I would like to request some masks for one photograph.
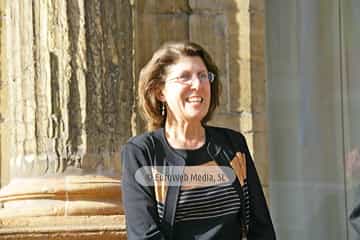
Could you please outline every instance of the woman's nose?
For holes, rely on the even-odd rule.
[[[192,88],[198,89],[203,82],[200,80],[199,76],[196,75],[192,77],[191,84]]]

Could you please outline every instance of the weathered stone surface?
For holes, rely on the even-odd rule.
[[[112,227],[111,222],[101,221],[95,226],[80,225],[82,220],[76,219],[73,226],[65,225],[71,215],[103,216],[123,214],[120,191],[120,183],[118,177],[111,180],[103,176],[119,176],[120,168],[119,147],[131,134],[131,114],[133,102],[133,53],[132,14],[129,1],[85,1],[81,0],[67,1],[1,1],[0,83],[0,112],[4,119],[0,127],[0,151],[2,186],[0,197],[4,207],[0,211],[0,239],[124,239],[124,227]],[[55,218],[48,218],[49,224],[27,226],[20,226],[18,221],[26,217],[30,223],[40,217],[60,215],[65,216],[56,226],[49,223]],[[3,224],[10,219],[14,226]]]
[[[5,1],[0,1],[0,169],[1,167],[0,174],[0,187],[4,185],[4,183],[8,181],[8,176],[9,174],[7,170],[8,168],[8,163],[7,159],[9,158],[9,153],[8,138],[7,140],[9,129],[5,127],[4,128],[4,124],[7,119],[6,117],[8,113],[8,92],[7,87],[8,85],[6,79],[7,70],[6,47],[5,48],[6,42],[6,38],[7,36],[5,31],[6,21],[8,21],[7,12]]]
[[[266,112],[266,104],[267,94],[266,90],[265,69],[265,26],[264,5],[264,1],[257,0],[255,1],[250,1],[250,6],[249,10],[250,14],[250,22],[251,28],[250,35],[251,67],[252,83],[252,87],[251,92],[253,93],[251,98],[252,104],[252,110],[255,112]]]
[[[253,132],[253,124],[254,118],[253,114],[252,114],[248,112],[234,113],[228,112],[230,113],[221,113],[221,112],[214,115],[214,117],[210,123],[211,125],[224,126],[240,131],[243,133]]]
[[[57,173],[67,173],[69,168],[81,171],[112,175],[117,174],[121,168],[117,153],[121,144],[131,135],[131,113],[133,102],[132,57],[132,19],[130,3],[126,1],[90,1],[77,0],[73,1],[6,1],[5,9],[7,16],[2,32],[8,39],[1,47],[9,50],[4,57],[11,64],[6,70],[6,78],[1,81],[6,83],[8,112],[3,127],[10,129],[8,134],[10,162],[11,176],[33,176]]]
[[[0,202],[4,204],[4,209],[0,209],[0,219],[9,217],[38,216],[52,216],[61,215],[65,216],[78,215],[110,215],[123,214],[121,200],[120,183],[119,179],[100,176],[69,176],[65,177],[22,178],[14,179],[6,186],[0,190]]]
[[[186,12],[189,10],[188,5],[188,0],[162,0],[161,2],[157,0],[134,0],[136,11],[142,12],[146,12],[152,14],[173,14]]]
[[[134,58],[135,63],[134,68],[135,82],[135,89],[137,89],[138,83],[138,79],[141,68],[148,62],[154,51],[166,41],[187,40],[189,39],[188,21],[190,10],[186,0],[167,0],[163,1],[151,0],[134,0],[134,44],[135,54]],[[141,116],[136,104],[133,104],[133,113],[132,130],[133,134],[138,134],[146,130],[146,125]],[[137,98],[137,92],[134,93],[134,98]]]
[[[123,215],[113,215],[111,216],[67,216],[63,217],[55,216],[48,217],[48,216],[32,218],[34,217],[14,218],[2,218],[0,221],[0,239],[9,240],[46,240],[50,239],[63,240],[96,240],[100,239],[105,240],[126,240],[125,220]]]
[[[87,58],[88,70],[86,78],[86,93],[87,119],[85,123],[87,136],[87,153],[90,154],[85,156],[84,167],[87,169],[95,169],[98,171],[110,174],[116,174],[120,169],[120,164],[117,153],[121,144],[131,136],[131,115],[133,102],[132,51],[133,44],[132,35],[132,17],[129,1],[100,1],[92,2],[86,1],[85,4],[86,35],[88,48]]]

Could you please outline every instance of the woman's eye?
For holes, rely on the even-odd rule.
[[[191,75],[189,74],[184,74],[180,76],[179,79],[181,81],[186,82],[190,80],[191,80]]]
[[[205,73],[200,73],[199,75],[199,79],[202,81],[206,81],[208,78],[207,74]]]

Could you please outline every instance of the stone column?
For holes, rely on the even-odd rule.
[[[0,166],[4,172],[9,172],[9,178],[2,174],[3,187],[0,192],[0,200],[5,206],[0,211],[0,238],[11,239],[48,239],[56,235],[60,239],[93,239],[100,234],[102,239],[121,239],[124,235],[124,229],[120,193],[120,162],[119,155],[120,145],[131,136],[131,114],[133,102],[132,49],[132,23],[131,6],[129,1],[76,0],[58,1],[54,0],[14,1],[1,1],[1,63],[6,62],[5,66],[1,65],[1,142],[1,162],[9,163],[9,169],[4,170],[4,165]]]

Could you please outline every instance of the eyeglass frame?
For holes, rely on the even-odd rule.
[[[216,75],[213,73],[209,71],[207,73],[207,80],[208,80],[210,84],[214,82],[215,80]],[[184,81],[179,81],[177,82],[183,84],[187,85],[191,85],[193,80],[193,77],[189,78],[186,82]],[[170,82],[176,80],[178,80],[185,77],[177,76],[179,77],[175,77],[168,79],[166,79],[165,82]],[[201,81],[199,82],[203,82],[205,80],[201,80],[199,76],[196,77]]]

